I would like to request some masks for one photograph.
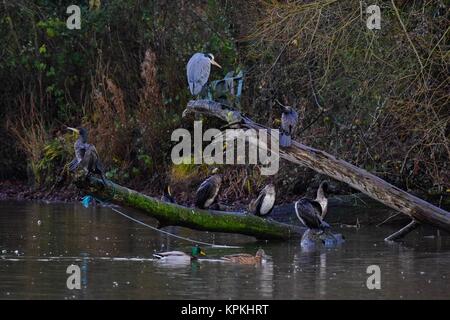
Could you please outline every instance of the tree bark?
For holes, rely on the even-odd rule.
[[[335,157],[323,151],[312,148],[295,141],[293,141],[291,147],[280,149],[279,156],[286,160],[309,168],[343,182],[377,200],[389,207],[405,214],[417,221],[421,223],[426,223],[436,227],[450,232],[450,213],[402,190],[374,175],[349,163]],[[229,123],[239,123],[241,128],[256,129],[268,129],[270,135],[270,129],[254,122],[249,118],[234,110],[229,110],[225,108],[217,102],[206,100],[189,101],[187,108],[183,113],[183,117],[191,113],[200,113],[217,117]]]
[[[103,186],[101,180],[91,177],[87,180],[82,178],[75,181],[76,186],[85,193],[100,199],[104,201],[134,208],[139,210],[158,220],[160,227],[165,226],[182,226],[197,230],[216,232],[233,233],[241,234],[251,236],[261,240],[287,240],[293,238],[301,238],[306,228],[280,223],[270,219],[264,219],[250,214],[225,212],[186,207],[177,204],[167,203],[132,190],[109,181],[107,186]]]

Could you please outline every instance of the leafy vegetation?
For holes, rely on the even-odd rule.
[[[448,7],[441,1],[387,1],[381,4],[382,30],[368,30],[365,25],[365,4],[357,1],[221,1],[217,0],[177,1],[126,0],[122,1],[86,1],[81,3],[82,25],[80,30],[66,29],[66,9],[73,1],[23,0],[0,4],[0,76],[2,80],[0,118],[0,179],[31,179],[37,186],[51,185],[73,156],[73,137],[65,132],[65,125],[76,126],[81,124],[88,128],[90,138],[102,156],[109,178],[132,187],[160,192],[163,184],[189,180],[193,171],[201,179],[209,170],[192,165],[172,166],[170,133],[177,127],[191,128],[192,124],[182,120],[181,114],[190,97],[185,78],[185,65],[190,56],[197,51],[212,52],[224,70],[213,69],[211,79],[220,79],[229,71],[241,68],[245,73],[242,109],[265,125],[277,126],[280,117],[275,100],[295,105],[301,116],[302,126],[298,129],[297,140],[327,151],[368,170],[401,187],[424,193],[446,195],[450,180],[448,48]],[[246,197],[257,192],[265,181],[253,168],[227,168],[225,197],[232,199]],[[316,181],[313,172],[283,164],[275,183],[287,197],[306,192],[305,186]]]

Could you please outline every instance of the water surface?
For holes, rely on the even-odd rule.
[[[85,208],[78,204],[47,204],[40,202],[0,202],[0,299],[351,299],[450,299],[450,237],[445,235],[438,237],[434,229],[420,229],[409,235],[404,244],[386,244],[382,239],[395,230],[385,227],[342,228],[337,230],[345,235],[347,242],[340,247],[306,251],[301,248],[298,241],[282,242],[256,242],[252,237],[192,231],[188,229],[171,227],[164,229],[179,235],[203,241],[242,246],[241,250],[204,247],[208,259],[190,264],[166,264],[152,259],[152,252],[163,250],[190,250],[190,244],[161,234],[120,216],[108,208]],[[260,266],[246,266],[224,263],[217,260],[223,255],[239,252],[255,253],[261,246],[269,256],[267,262]],[[82,289],[70,290],[66,287],[67,267],[72,264],[78,265],[81,269]],[[365,284],[369,276],[366,272],[368,265],[379,265],[381,272],[381,290],[369,290]],[[154,225],[154,220],[139,213],[123,210],[139,220]]]

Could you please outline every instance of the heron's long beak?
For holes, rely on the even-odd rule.
[[[67,127],[68,130],[71,130],[78,134],[80,133],[78,129],[71,127]]]
[[[211,64],[212,64],[220,68],[222,68],[215,60],[211,60]]]

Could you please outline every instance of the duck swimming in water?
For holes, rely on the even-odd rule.
[[[202,209],[205,209],[211,206],[215,199],[218,193],[222,182],[222,178],[220,174],[218,174],[218,169],[216,168],[212,171],[213,175],[206,179],[199,187],[196,192],[196,197],[195,206]]]
[[[223,260],[229,262],[240,264],[252,265],[255,264],[261,264],[265,256],[265,253],[263,249],[259,249],[256,253],[256,255],[254,256],[250,254],[242,253],[230,255],[227,255],[221,258]]]
[[[304,225],[310,229],[314,229],[325,230],[330,228],[329,224],[324,221],[323,220],[327,212],[328,204],[328,199],[326,198],[326,194],[328,190],[328,183],[324,180],[320,185],[317,191],[316,199],[312,200],[307,198],[303,198],[295,202],[295,212],[298,218]]]
[[[250,203],[249,207],[249,211],[253,214],[260,216],[264,216],[270,214],[274,206],[276,194],[275,190],[275,186],[272,184],[268,184],[262,189],[257,198]]]
[[[187,262],[195,260],[197,260],[200,255],[204,256],[207,254],[198,246],[193,246],[190,255],[184,252],[180,251],[173,251],[157,253],[153,254],[154,257],[160,260],[170,261],[170,260],[178,262],[183,261]]]
[[[101,164],[99,156],[97,151],[94,145],[88,143],[88,133],[86,129],[81,127],[77,128],[67,127],[67,129],[73,131],[79,135],[79,137],[76,141],[74,145],[75,157],[69,164],[69,170],[74,171],[81,167],[87,172],[86,179],[92,174],[99,174],[101,178],[104,185],[106,185],[106,179],[104,173],[103,165]]]

